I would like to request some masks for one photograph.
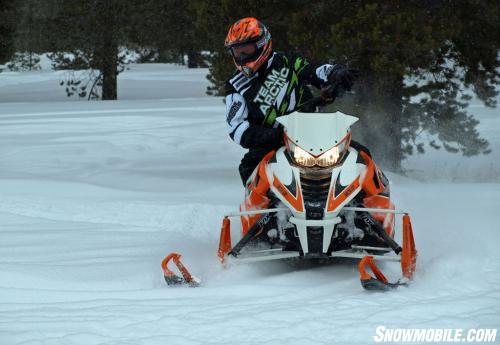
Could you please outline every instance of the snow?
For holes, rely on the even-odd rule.
[[[119,83],[118,90],[120,100],[155,99],[185,98],[192,97],[206,97],[205,92],[208,81],[205,77],[208,69],[189,69],[170,64],[129,64],[127,69],[118,76]],[[25,72],[15,72],[3,71],[0,76],[0,102],[24,102],[28,100],[32,102],[79,101],[78,97],[67,97],[63,86],[58,85],[60,81],[66,80],[68,71],[52,71],[48,69],[43,69],[39,71]]]
[[[473,99],[469,108],[469,112],[475,116],[480,122],[477,128],[481,136],[489,141],[492,152],[486,155],[482,155],[466,158],[460,155],[447,153],[443,148],[437,151],[426,145],[426,151],[431,154],[417,155],[413,156],[405,162],[404,167],[412,176],[421,180],[444,182],[448,181],[463,182],[500,182],[500,143],[499,124],[500,112],[498,108],[488,108],[483,106],[478,99]],[[421,135],[423,142],[429,141],[430,136],[423,133]]]
[[[228,139],[222,99],[204,96],[206,70],[191,70],[169,65],[135,65],[120,78],[120,102],[90,102],[67,100],[57,81],[59,72],[1,73],[0,78],[0,211],[0,345],[132,344],[371,344],[377,326],[419,328],[497,328],[500,324],[500,233],[496,213],[500,207],[500,183],[442,182],[426,183],[389,173],[397,207],[411,212],[419,256],[418,267],[412,286],[388,293],[366,293],[360,286],[355,261],[345,260],[332,265],[302,268],[279,262],[221,268],[215,255],[223,213],[236,210],[243,193],[236,168],[244,151]],[[172,250],[183,254],[183,262],[205,282],[201,288],[169,288],[164,283],[159,262]],[[482,133],[492,139],[493,153],[500,151],[500,117],[486,116]],[[446,163],[455,160],[441,153],[421,157],[420,167],[431,166],[437,157]],[[381,265],[392,279],[400,274],[396,263]],[[492,160],[493,168],[500,170],[499,160]]]

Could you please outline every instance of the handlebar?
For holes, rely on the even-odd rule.
[[[337,83],[338,84],[330,85],[325,87],[320,90],[320,95],[309,100],[303,103],[298,110],[303,110],[304,108],[313,107],[329,104],[333,103],[337,97],[341,94],[343,90],[341,85]]]

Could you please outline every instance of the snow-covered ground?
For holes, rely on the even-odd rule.
[[[392,190],[397,207],[411,211],[419,255],[418,270],[412,286],[383,294],[362,291],[354,261],[304,270],[280,262],[221,269],[215,256],[222,214],[236,209],[243,193],[236,167],[243,152],[226,135],[222,99],[204,96],[206,70],[189,70],[176,66],[135,65],[120,77],[120,102],[69,102],[58,84],[57,72],[0,73],[0,215],[0,344],[88,345],[95,344],[370,344],[377,326],[419,328],[500,328],[500,228],[496,214],[500,208],[500,183],[425,183],[391,174]],[[182,253],[185,264],[205,282],[201,288],[167,288],[159,265],[164,255],[174,250]],[[500,152],[500,119],[483,109],[486,125],[481,132],[492,142],[493,154]],[[433,163],[435,158],[455,160],[445,155],[421,157],[420,168]],[[397,265],[384,265],[391,278],[398,275]],[[493,169],[500,169],[498,158],[491,162]]]
[[[161,99],[195,97],[203,96],[208,82],[205,77],[207,69],[192,70],[174,65],[132,64],[129,69],[119,75],[118,93],[121,100],[153,99]],[[13,72],[5,71],[0,74],[0,102],[31,102],[80,101],[77,97],[68,98],[63,87],[58,84],[66,79],[68,71],[53,71],[49,69],[42,69],[41,71],[27,72]]]

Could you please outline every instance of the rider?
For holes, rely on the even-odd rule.
[[[231,53],[237,70],[225,83],[227,125],[230,138],[243,147],[249,149],[240,163],[239,170],[243,184],[249,188],[242,209],[251,209],[257,207],[266,207],[268,202],[267,195],[268,185],[261,179],[255,178],[253,185],[249,179],[257,166],[268,153],[284,145],[283,129],[275,119],[279,116],[285,115],[297,110],[304,111],[315,111],[308,101],[314,98],[306,85],[310,84],[322,90],[322,97],[325,101],[350,90],[358,73],[339,64],[314,63],[297,54],[285,54],[273,51],[271,35],[265,26],[255,18],[249,17],[238,20],[230,28],[224,43]],[[393,208],[390,198],[389,183],[382,171],[375,165],[367,148],[351,139],[350,146],[357,150],[367,166],[367,172],[362,187],[363,191],[360,195],[364,206],[375,208]],[[382,223],[387,232],[392,236],[394,222],[392,214],[375,213],[375,218]],[[242,231],[244,235],[259,216],[242,216]],[[324,90],[330,90],[330,95],[324,94]],[[272,221],[266,227],[275,227]]]
[[[225,83],[226,111],[228,130],[231,139],[249,150],[244,156],[238,169],[244,185],[256,166],[269,151],[277,149],[283,145],[283,128],[274,120],[279,116],[291,113],[296,110],[309,111],[306,102],[313,97],[306,84],[311,84],[318,88],[325,88],[331,85],[339,85],[343,89],[349,91],[357,74],[355,70],[348,69],[340,64],[314,63],[297,54],[285,54],[273,51],[271,35],[266,27],[255,18],[249,17],[238,20],[231,26],[225,40],[225,46],[229,49],[237,70]]]

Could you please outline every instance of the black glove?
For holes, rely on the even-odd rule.
[[[351,91],[354,81],[359,75],[359,70],[355,69],[349,69],[342,65],[336,64],[331,71],[328,76],[328,83],[333,86],[334,91],[338,91],[340,95],[345,91]]]
[[[285,144],[284,141],[284,127],[281,125],[280,124],[277,128],[273,128],[275,131],[275,138],[273,141],[272,148],[276,150]]]
[[[251,125],[244,133],[241,139],[240,144],[242,147],[250,149],[257,148],[265,148],[269,150],[274,150],[284,145],[284,130],[282,126],[275,128],[270,128],[258,125]]]

